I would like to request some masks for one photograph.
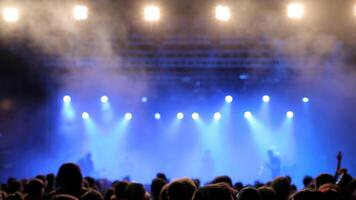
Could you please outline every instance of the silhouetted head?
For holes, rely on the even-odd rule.
[[[130,183],[127,188],[127,200],[145,200],[145,190],[143,185],[138,183]]]
[[[317,191],[310,189],[305,189],[303,190],[298,192],[292,195],[293,196],[289,199],[292,200],[320,200],[321,196]]]
[[[258,190],[252,187],[246,187],[248,188],[243,188],[237,195],[237,200],[261,200],[260,194]]]
[[[219,176],[215,178],[214,179],[211,183],[212,184],[221,183],[225,183],[229,185],[231,188],[232,186],[232,181],[230,177],[225,175],[226,176]]]
[[[114,192],[117,200],[119,200],[126,199],[127,197],[126,191],[129,184],[128,182],[123,181],[119,181],[115,183]]]
[[[7,192],[10,194],[17,192],[21,192],[23,191],[23,187],[21,182],[17,180],[13,179],[11,179],[8,184]]]
[[[57,195],[53,196],[52,200],[77,200],[79,199],[74,196],[66,194],[59,194],[61,195]]]
[[[217,184],[213,184],[205,186],[197,190],[194,195],[192,199],[193,200],[230,200],[235,199],[234,196],[236,196],[236,190],[235,190],[231,187],[225,183],[219,183]]]
[[[160,200],[168,200],[168,189],[170,184],[165,184],[167,185],[164,185],[160,192]]]
[[[104,200],[103,196],[102,195],[102,194],[95,190],[91,190],[87,191],[83,196],[82,194],[81,200]]]
[[[61,166],[58,172],[56,182],[57,189],[64,193],[65,194],[74,194],[78,195],[80,192],[82,188],[83,179],[81,171],[78,165],[77,165],[73,163],[66,163]]]
[[[156,178],[152,180],[151,185],[151,190],[152,198],[155,199],[159,199],[160,193],[161,190],[166,183],[163,179],[157,178]]]
[[[114,189],[110,188],[105,192],[104,199],[105,200],[111,200],[111,199],[115,194]]]
[[[344,199],[343,194],[341,188],[336,185],[331,183],[328,183],[321,186],[320,185],[319,191],[321,192],[322,198],[324,200],[342,200]]]
[[[27,187],[28,191],[28,195],[33,196],[40,196],[44,195],[44,184],[42,180],[36,178],[36,179],[31,180],[28,184]]]
[[[163,180],[167,183],[169,182],[169,181],[164,173],[159,172],[159,173],[156,174],[156,178],[159,178]]]
[[[168,188],[168,196],[170,200],[191,200],[192,197],[197,188],[196,187],[195,183],[190,179],[188,178],[181,178],[183,179],[178,179],[174,181],[171,183],[170,184]]]
[[[242,190],[244,187],[242,182],[237,182],[234,184],[234,188],[238,191]]]
[[[311,186],[309,185],[313,182],[313,178],[310,176],[305,176],[303,179],[303,183],[304,187],[306,187]]]
[[[315,180],[315,187],[317,188],[314,188],[318,190],[320,187],[321,186],[328,183],[334,183],[335,181],[333,176],[329,174],[320,174]]]
[[[276,192],[270,187],[264,186],[259,188],[258,189],[258,190],[260,194],[261,200],[275,200],[276,198]]]
[[[271,184],[271,187],[275,190],[276,194],[276,199],[279,200],[287,200],[290,194],[290,183],[288,178],[284,177],[277,177],[276,180],[275,178]]]

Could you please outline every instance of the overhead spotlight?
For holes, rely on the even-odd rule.
[[[290,119],[294,117],[294,113],[292,111],[288,111],[286,114],[286,117]]]
[[[302,100],[304,103],[308,103],[309,102],[309,98],[307,97],[303,97]]]
[[[251,119],[252,117],[252,113],[250,111],[246,111],[244,114],[244,117],[247,119]]]
[[[227,95],[225,98],[225,102],[230,103],[232,103],[233,99],[234,98],[230,95]]]
[[[102,96],[100,99],[102,103],[107,103],[109,100],[108,96]]]
[[[73,18],[78,21],[82,21],[87,19],[88,17],[89,11],[87,6],[83,5],[75,5],[73,8]]]
[[[215,114],[214,112],[214,118],[216,121],[220,120],[222,116],[220,112],[216,112]]]
[[[144,19],[147,21],[152,22],[159,21],[160,19],[160,8],[158,6],[150,5],[151,6],[146,6],[144,9]]]
[[[194,120],[198,120],[199,118],[199,114],[195,112],[192,114],[192,119]]]
[[[83,112],[82,115],[82,119],[86,120],[90,118],[90,116],[88,112]]]
[[[6,22],[10,23],[17,22],[19,19],[19,10],[15,7],[6,7],[2,9],[3,20]]]
[[[71,97],[69,95],[65,95],[63,98],[63,102],[66,103],[70,103],[71,101]]]
[[[161,119],[161,114],[159,113],[155,113],[154,116],[154,118],[158,120]]]
[[[141,102],[144,103],[146,103],[148,100],[149,99],[145,96],[141,98]]]
[[[270,101],[270,97],[268,95],[264,95],[262,98],[263,102],[268,103]]]
[[[178,118],[176,119],[182,120],[184,118],[184,114],[182,112],[178,112],[180,113],[177,113],[176,117]]]
[[[133,117],[132,113],[125,113],[124,117],[125,117],[126,120],[131,120]]]
[[[227,6],[222,5],[218,5],[217,7],[216,5],[215,13],[215,17],[220,21],[226,22],[230,20],[231,16],[231,12],[229,7]]]
[[[294,2],[295,3],[291,3],[288,5],[287,12],[288,17],[292,19],[299,19],[303,18],[304,14],[304,5],[302,3]]]

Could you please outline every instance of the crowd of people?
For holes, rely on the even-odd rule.
[[[338,169],[336,175],[326,174],[321,174],[314,178],[310,176],[306,176],[303,181],[304,188],[297,190],[290,177],[286,176],[279,176],[266,183],[257,182],[253,185],[243,185],[241,182],[233,183],[229,176],[218,176],[209,183],[201,185],[199,179],[182,178],[171,181],[167,179],[165,174],[159,172],[148,187],[142,184],[125,180],[110,182],[104,179],[96,180],[91,177],[83,177],[80,167],[76,164],[72,163],[66,163],[60,167],[57,174],[39,175],[32,179],[28,180],[24,179],[18,181],[14,178],[9,178],[6,184],[1,185],[0,194],[0,200],[356,200],[356,180],[348,173],[346,169]]]

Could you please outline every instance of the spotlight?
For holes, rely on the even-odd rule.
[[[5,7],[5,9],[4,7],[2,11],[3,19],[6,23],[7,22],[11,23],[16,22],[19,20],[19,10],[15,7]]]
[[[199,118],[199,114],[195,112],[192,114],[192,119],[194,120],[198,120]]]
[[[309,98],[307,97],[303,97],[302,100],[304,103],[308,103],[309,102]]]
[[[220,120],[222,116],[220,112],[216,112],[215,114],[214,112],[214,118],[216,121]]]
[[[268,95],[264,95],[262,98],[263,102],[267,103],[268,102],[270,101],[270,97]]]
[[[70,103],[71,101],[71,97],[69,95],[65,95],[63,98],[63,102],[66,103]]]
[[[87,7],[83,5],[75,5],[73,8],[73,18],[78,21],[82,21],[87,19],[88,17],[89,12],[88,7]]]
[[[292,19],[299,19],[303,18],[304,14],[304,5],[300,3],[294,2],[296,3],[292,3],[288,5],[287,12],[288,17]]]
[[[152,5],[150,6],[146,6],[144,9],[144,19],[147,21],[152,22],[159,21],[160,17],[160,8],[157,6]]]
[[[294,117],[294,113],[292,111],[288,111],[286,114],[287,118],[291,118],[290,119]]]
[[[146,103],[148,100],[148,98],[144,96],[144,97],[141,98],[141,102],[144,103]]]
[[[83,112],[82,115],[82,119],[86,120],[90,118],[90,116],[88,112]]]
[[[161,118],[161,114],[159,113],[155,113],[154,115],[155,119],[159,120]]]
[[[182,120],[184,118],[184,114],[182,112],[178,112],[180,113],[177,113],[176,117],[178,117],[176,118]]]
[[[218,5],[215,10],[215,15],[216,19],[218,19],[220,21],[226,22],[230,20],[231,16],[230,8],[228,6]]]
[[[108,96],[102,96],[100,99],[102,103],[107,103],[109,100]]]
[[[247,119],[251,119],[252,117],[252,113],[250,111],[246,111],[244,114],[244,117]]]
[[[229,95],[225,97],[225,101],[228,103],[231,103],[233,101],[233,97]]]
[[[133,117],[132,113],[125,113],[124,117],[125,117],[126,120],[131,120]]]

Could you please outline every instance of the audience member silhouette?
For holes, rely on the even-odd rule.
[[[193,195],[197,188],[195,184],[192,179],[186,178],[181,178],[183,179],[178,179],[174,181],[171,183],[170,184],[168,188],[168,196],[169,200],[191,200]]]

